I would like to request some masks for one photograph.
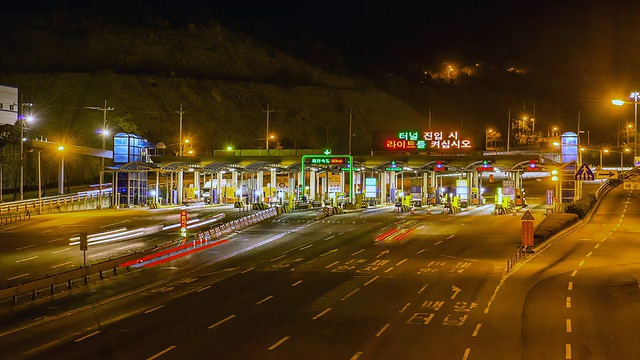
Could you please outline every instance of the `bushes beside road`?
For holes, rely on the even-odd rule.
[[[534,232],[534,241],[535,245],[538,245],[557,233],[569,226],[577,222],[579,218],[578,214],[568,213],[552,213],[545,218],[536,228]]]
[[[594,194],[586,194],[579,200],[568,204],[564,213],[553,213],[547,216],[536,228],[534,232],[534,242],[537,246],[559,232],[575,223],[580,219],[584,218],[595,204],[596,202],[596,198]]]

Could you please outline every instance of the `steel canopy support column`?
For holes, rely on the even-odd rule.
[[[276,169],[274,168],[272,168],[270,172],[270,190],[271,198],[278,195],[277,193],[278,187],[276,175]]]
[[[184,173],[181,169],[178,173],[177,195],[178,199],[178,203],[179,205],[183,204],[184,183]]]
[[[223,197],[221,192],[222,188],[222,175],[223,175],[222,171],[218,171],[217,173],[216,180],[216,198],[217,198],[215,203],[219,204],[223,203],[222,202]]]
[[[154,201],[157,205],[159,202],[159,192],[160,174],[160,170],[156,171],[156,177],[155,192]]]
[[[259,204],[264,202],[264,190],[263,192],[264,184],[264,174],[263,170],[258,172],[257,181],[257,190],[259,194],[258,199]]]
[[[315,170],[311,170],[310,173],[310,189],[309,200],[311,201],[315,200],[316,196],[316,188],[317,174]]]

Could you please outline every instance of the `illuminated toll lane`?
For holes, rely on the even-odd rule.
[[[455,241],[445,240],[456,230],[455,218],[438,228],[433,227],[424,234],[413,235],[404,241],[376,242],[374,237],[383,230],[388,213],[362,222],[350,232],[342,223],[327,223],[310,226],[289,234],[253,252],[239,253],[240,249],[271,238],[283,229],[266,227],[242,234],[243,242],[228,241],[216,254],[201,253],[165,264],[162,268],[145,269],[134,276],[164,277],[168,273],[179,274],[182,268],[193,269],[215,257],[223,258],[229,253],[240,254],[221,263],[161,284],[133,296],[139,300],[122,299],[122,309],[114,302],[95,310],[102,321],[116,319],[100,336],[108,345],[118,339],[118,348],[113,350],[113,357],[149,358],[170,346],[176,347],[161,357],[170,358],[208,358],[213,347],[218,358],[258,358],[264,354],[278,358],[299,358],[302,354],[314,359],[351,358],[356,354],[365,359],[412,358],[423,358],[426,352],[440,358],[462,358],[469,345],[462,340],[471,339],[480,314],[478,303],[482,308],[489,298],[489,291],[497,282],[491,248],[503,246],[508,250],[512,243],[488,240],[478,243],[476,234],[455,233]],[[81,349],[63,345],[54,347],[50,352],[56,356],[99,353],[105,350],[99,341],[85,341]],[[509,218],[501,218],[495,226],[503,230],[509,227]],[[478,219],[477,225],[486,226],[486,219]],[[443,241],[435,250],[431,245],[438,241]],[[121,317],[133,311],[139,315]],[[325,241],[328,233],[337,235]],[[73,325],[87,327],[81,321]],[[163,307],[148,313],[143,311]],[[431,321],[425,323],[431,311]],[[439,308],[435,303],[445,301]],[[310,244],[314,246],[298,250]],[[269,300],[256,304],[270,296]]]

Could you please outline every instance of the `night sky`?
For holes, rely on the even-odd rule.
[[[421,2],[393,1],[372,1],[353,4],[346,2],[300,2],[296,4],[272,2],[227,2],[216,4],[196,0],[120,1],[77,1],[69,0],[52,3],[47,1],[20,3],[12,10],[50,11],[51,7],[69,11],[90,11],[122,18],[123,22],[133,22],[150,12],[168,19],[178,27],[193,22],[204,23],[214,18],[233,30],[240,31],[312,60],[313,55],[300,44],[317,44],[337,50],[342,59],[316,59],[319,66],[354,74],[404,76],[418,84],[422,75],[441,76],[444,65],[453,64],[458,69],[473,69],[475,76],[485,77],[493,90],[506,92],[504,104],[493,105],[495,115],[532,105],[534,98],[538,103],[539,116],[547,117],[547,125],[553,123],[572,131],[577,130],[577,113],[581,114],[581,129],[589,128],[601,142],[614,142],[617,122],[633,121],[633,106],[614,109],[609,101],[613,98],[627,98],[630,92],[640,90],[640,4],[636,1],[501,1],[474,2],[426,1]],[[517,81],[505,82],[503,76],[520,77]],[[464,86],[461,82],[450,82],[449,87]],[[422,111],[433,104],[426,104],[418,109]]]

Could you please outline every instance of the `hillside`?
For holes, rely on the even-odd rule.
[[[31,137],[43,137],[63,142],[99,147],[102,142],[96,132],[102,125],[103,113],[86,107],[103,107],[105,99],[114,110],[106,112],[110,129],[143,134],[150,142],[163,141],[176,151],[179,135],[179,117],[176,112],[182,104],[184,110],[183,125],[184,138],[191,138],[198,154],[204,154],[229,146],[248,149],[264,148],[266,128],[266,105],[270,105],[270,130],[282,148],[332,148],[337,152],[347,152],[349,109],[353,110],[353,152],[362,154],[370,151],[372,131],[398,128],[424,123],[424,117],[400,100],[352,78],[332,74],[310,66],[267,45],[259,43],[246,36],[232,33],[213,23],[199,27],[192,25],[174,30],[164,26],[138,27],[84,26],[68,19],[51,23],[34,21],[35,27],[16,27],[0,46],[1,53],[12,55],[0,57],[0,84],[19,87],[21,101],[34,103],[33,111],[38,123],[31,125]],[[91,159],[68,161],[68,176],[72,179],[96,177],[95,166],[85,166]],[[35,158],[27,154],[26,184],[35,184]],[[7,155],[3,166],[8,173],[19,166],[17,157]],[[17,143],[2,148],[3,154],[16,154]],[[16,182],[15,177],[6,176],[5,188]],[[55,179],[55,171],[51,169],[44,175],[51,180]]]

